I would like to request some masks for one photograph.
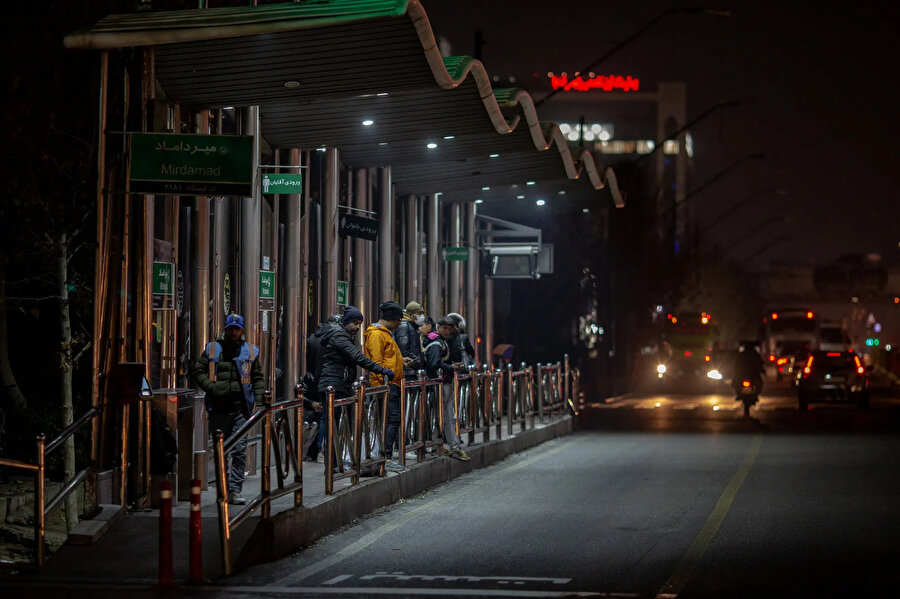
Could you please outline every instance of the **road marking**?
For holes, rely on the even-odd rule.
[[[274,585],[287,586],[295,584],[359,553],[389,533],[428,510],[454,501],[462,494],[467,491],[469,487],[463,487],[441,498],[432,500],[414,508],[408,512],[370,532],[336,553],[322,560],[300,569],[288,576],[273,582]],[[509,473],[530,466],[535,462],[554,455],[563,450],[570,439],[567,439],[554,448],[535,455],[520,462],[505,467],[494,474],[501,474]]]
[[[615,593],[583,591],[564,591],[493,589],[449,588],[367,587],[296,587],[292,586],[276,587],[250,586],[208,586],[206,587],[192,587],[192,591],[214,591],[218,593],[250,594],[254,596],[267,594],[288,595],[372,595],[407,596],[411,595],[426,596],[449,596],[453,597],[466,596],[483,597],[487,596],[512,597],[591,597],[631,599],[641,597],[638,593]]]
[[[690,546],[675,570],[657,594],[655,599],[674,599],[682,591],[692,572],[702,558],[725,518],[735,497],[751,468],[758,454],[763,439],[762,435],[754,435],[752,443],[739,467],[720,496],[714,509],[699,533]]]

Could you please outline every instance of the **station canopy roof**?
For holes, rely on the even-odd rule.
[[[468,200],[484,186],[525,185],[527,181],[555,182],[570,195],[596,202],[610,198],[616,206],[624,205],[611,168],[599,165],[588,151],[574,157],[557,124],[539,122],[531,95],[518,88],[494,89],[481,62],[466,56],[442,57],[426,14],[419,0],[321,0],[242,7],[137,13],[107,16],[87,31],[75,32],[64,39],[67,48],[102,49],[154,46],[157,77],[168,100],[192,109],[259,105],[262,134],[269,146],[283,148],[338,147],[344,163],[355,167],[390,166],[398,194],[442,193],[447,200]]]

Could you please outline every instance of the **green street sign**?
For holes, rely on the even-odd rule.
[[[275,295],[275,272],[262,270],[259,273],[259,311],[274,311]]]
[[[298,194],[302,193],[303,187],[303,177],[302,173],[288,174],[271,174],[265,173],[261,178],[262,192],[268,194]]]
[[[130,138],[131,142],[129,168],[130,191],[140,193],[174,195],[206,195],[246,197],[252,195],[252,186],[254,166],[252,136],[194,135],[155,133],[131,133]]]
[[[443,261],[467,261],[469,258],[469,247],[446,247],[442,249]]]
[[[349,287],[349,283],[346,281],[337,281],[337,306],[348,306]]]
[[[152,309],[157,310],[174,310],[175,278],[175,264],[166,262],[153,262],[152,293]]]

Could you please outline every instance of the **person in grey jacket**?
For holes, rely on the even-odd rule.
[[[407,380],[414,379],[417,371],[425,368],[425,363],[419,331],[419,327],[426,321],[424,311],[419,303],[411,300],[406,307],[400,324],[394,332],[394,338],[404,358],[404,375]]]

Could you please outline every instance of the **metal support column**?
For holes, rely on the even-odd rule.
[[[287,399],[294,397],[294,386],[300,382],[299,367],[299,321],[304,319],[300,309],[300,296],[303,290],[300,285],[302,266],[301,262],[302,244],[301,219],[302,194],[289,194],[286,199],[286,229],[284,237],[285,245],[284,251],[285,265],[280,274],[284,287],[284,323],[283,356],[284,372],[281,383],[281,397]],[[291,166],[300,166],[300,149],[289,149],[287,164]],[[291,168],[286,172],[297,173],[299,169]]]
[[[194,261],[191,304],[191,359],[195,361],[202,353],[206,343],[211,337],[209,323],[209,293],[210,239],[209,219],[210,213],[210,198],[206,196],[196,196],[193,201],[193,214],[194,228],[193,247]],[[206,135],[210,134],[209,111],[202,110],[195,113],[195,133]]]
[[[476,205],[473,201],[464,205],[465,213],[465,244],[468,248],[468,260],[465,265],[465,305],[463,314],[469,323],[468,336],[474,344],[479,331],[476,309],[476,288],[479,269],[476,230]]]
[[[326,176],[324,204],[322,215],[323,242],[322,247],[323,252],[322,259],[324,274],[321,293],[322,303],[321,314],[324,316],[335,312],[337,308],[337,279],[338,257],[338,202],[340,190],[340,170],[338,150],[330,147],[326,152]]]
[[[454,260],[449,262],[448,299],[447,312],[463,312],[462,300],[461,277],[462,270],[460,261]],[[462,229],[461,206],[459,203],[450,203],[450,219],[451,217],[449,246],[458,247],[462,245]]]
[[[494,281],[486,272],[482,280],[483,288],[484,307],[483,312],[483,320],[484,324],[483,333],[485,352],[485,362],[489,365],[493,364],[492,352],[494,345],[493,318],[494,314]],[[486,228],[491,229],[492,225],[488,224]],[[486,240],[491,239],[488,236]]]
[[[440,253],[439,235],[440,227],[440,205],[439,194],[430,194],[426,196],[427,232],[427,278],[428,282],[427,293],[427,311],[436,321],[441,315],[442,260]]]
[[[253,135],[252,159],[253,163],[252,196],[241,201],[240,252],[241,273],[240,278],[240,312],[244,318],[244,328],[246,339],[252,343],[259,345],[259,307],[258,303],[261,238],[261,197],[258,167],[260,155],[259,106],[252,106],[241,109],[241,131],[243,135]]]
[[[394,236],[394,215],[392,210],[393,204],[392,198],[393,194],[392,185],[391,166],[379,168],[380,178],[378,216],[379,220],[378,259],[379,301],[386,301],[394,298],[394,274],[393,270],[394,252],[393,244]]]
[[[306,151],[300,155],[306,167],[304,181],[304,192],[300,198],[300,206],[301,220],[299,245],[300,249],[299,296],[299,328],[298,351],[299,359],[298,364],[302,365],[299,372],[306,372],[306,343],[308,328],[308,317],[310,313],[310,301],[315,301],[309,295],[309,250],[311,234],[309,193],[311,174],[311,151]],[[293,160],[293,153],[290,159]]]
[[[368,305],[368,250],[369,242],[361,238],[354,238],[352,245],[353,304],[370,320],[376,320],[376,313],[373,306]],[[361,168],[355,170],[352,206],[361,210],[367,210],[369,189],[368,180],[368,169]]]
[[[406,265],[405,280],[405,286],[401,295],[401,304],[405,304],[409,299],[418,297],[418,259],[419,255],[418,230],[418,202],[415,195],[409,195],[406,202],[404,215],[405,223],[405,241],[404,248]]]

